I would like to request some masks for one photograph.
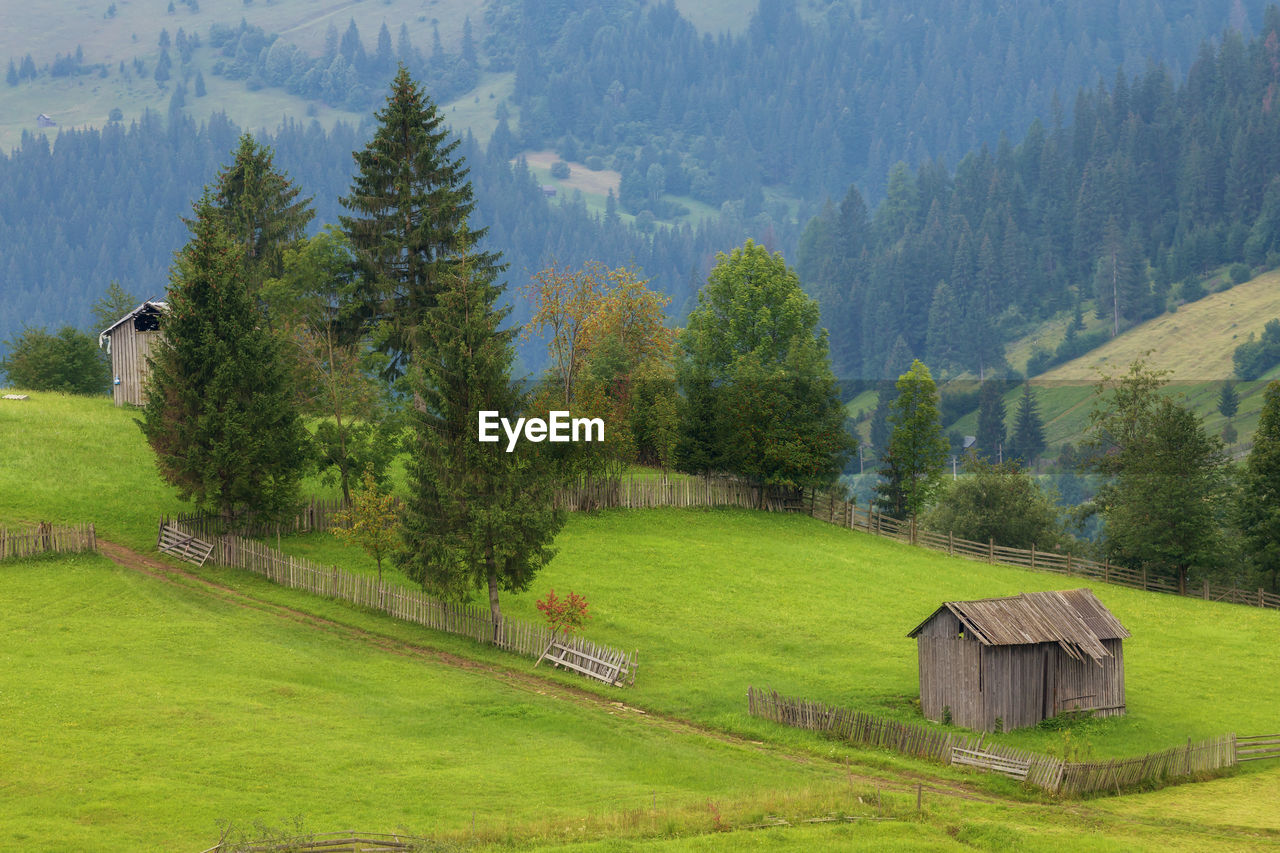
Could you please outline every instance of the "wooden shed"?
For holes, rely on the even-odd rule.
[[[1012,597],[945,603],[907,635],[917,639],[922,712],[926,718],[941,722],[948,708],[954,724],[980,730],[995,730],[998,719],[1003,730],[1027,727],[1067,710],[1089,710],[1101,716],[1124,714],[1125,701],[1122,641],[1131,635],[1088,589],[1019,594]]]
[[[125,404],[141,406],[145,401],[145,383],[148,373],[147,358],[162,335],[160,328],[161,319],[168,306],[164,301],[146,301],[117,321],[99,335],[99,347],[105,346],[111,358],[114,403],[118,406]]]

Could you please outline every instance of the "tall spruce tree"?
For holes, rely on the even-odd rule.
[[[403,375],[412,346],[413,329],[422,323],[448,278],[458,274],[456,268],[464,248],[468,249],[470,274],[493,277],[502,272],[499,255],[476,250],[485,229],[472,229],[467,222],[474,205],[467,169],[455,154],[459,139],[451,139],[440,112],[401,63],[385,107],[375,115],[378,125],[366,148],[354,153],[357,169],[348,194],[339,201],[353,215],[339,217],[361,269],[358,295],[364,305],[364,321],[375,331],[378,348],[390,356],[385,373],[388,379]]]
[[[982,383],[980,387],[977,432],[976,440],[978,456],[987,459],[1003,459],[1003,448],[1006,438],[1006,409],[1004,401],[1004,381],[992,378]]]
[[[1008,458],[1021,460],[1024,465],[1030,467],[1046,448],[1043,421],[1038,411],[1038,405],[1032,388],[1029,383],[1024,383],[1024,390],[1015,415],[1013,431],[1009,445]]]
[[[232,521],[249,513],[268,519],[289,513],[296,505],[300,478],[308,463],[306,431],[294,406],[277,339],[266,331],[247,291],[242,249],[226,232],[221,214],[208,190],[195,205],[195,218],[187,222],[193,235],[176,260],[168,294],[169,309],[163,321],[164,336],[153,353],[147,400],[139,423],[155,454],[162,477],[178,489],[180,497]]]
[[[486,589],[496,643],[502,635],[499,590],[523,591],[554,553],[549,545],[562,524],[562,513],[553,508],[553,491],[557,483],[546,445],[522,442],[510,453],[503,442],[482,444],[477,433],[478,411],[489,410],[512,418],[525,411],[527,399],[511,382],[513,330],[499,328],[509,309],[495,307],[502,290],[490,274],[464,256],[437,280],[441,286],[414,332],[409,383],[419,403],[412,408],[403,545],[394,558],[408,576],[436,593],[455,600],[469,600],[475,589]]]
[[[1280,590],[1280,381],[1273,381],[1267,386],[1258,427],[1254,435],[1254,445],[1248,457],[1242,478],[1237,522],[1243,534],[1245,549],[1259,582],[1264,583],[1273,591]]]
[[[242,249],[245,272],[244,280],[251,296],[257,298],[264,281],[282,275],[284,250],[306,238],[306,228],[315,214],[311,207],[311,198],[299,198],[300,189],[274,167],[272,148],[256,142],[251,134],[241,135],[232,163],[220,171],[215,186],[214,203],[221,213],[226,232]]]

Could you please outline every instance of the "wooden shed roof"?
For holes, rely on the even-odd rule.
[[[969,601],[946,602],[907,635],[914,638],[941,610],[950,610],[979,643],[991,646],[1021,645],[1055,642],[1074,658],[1083,660],[1086,655],[1097,662],[1110,655],[1101,640],[1126,638],[1131,635],[1089,589],[1022,593],[1016,596]]]
[[[98,340],[100,349],[108,341],[112,332],[123,324],[145,311],[152,311],[162,313],[168,310],[168,302],[153,300],[146,300],[134,309],[126,314],[100,333]]]

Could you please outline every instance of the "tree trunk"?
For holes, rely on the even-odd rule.
[[[486,556],[486,567],[490,612],[494,630],[493,641],[496,646],[501,636],[502,624],[502,618],[499,601],[497,569],[491,551]]]

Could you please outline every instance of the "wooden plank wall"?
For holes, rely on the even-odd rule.
[[[96,551],[96,531],[93,523],[74,525],[58,525],[42,522],[32,526],[19,528],[0,527],[0,559],[21,558],[47,553],[75,553]]]
[[[521,620],[503,619],[497,630],[487,608],[438,600],[418,589],[378,583],[376,578],[352,573],[285,554],[262,543],[234,535],[216,536],[212,558],[216,563],[248,570],[281,585],[318,595],[342,600],[436,630],[472,638],[480,643],[491,644],[529,658],[538,659],[552,641],[552,633],[546,626]],[[574,647],[603,662],[599,667],[616,667],[626,673],[626,684],[634,684],[638,652],[627,653],[577,636],[572,641]],[[196,530],[185,528],[178,522],[165,521],[191,535],[198,535]]]
[[[1136,757],[1100,761],[1065,762],[1055,757],[993,743],[983,744],[984,735],[975,736],[882,718],[871,714],[792,697],[751,687],[748,691],[748,714],[784,725],[827,733],[841,740],[858,745],[886,748],[914,757],[933,759],[945,764],[952,764],[952,748],[977,751],[1028,764],[1027,782],[1062,796],[1077,796],[1094,793],[1114,793],[1137,786],[1160,785],[1190,777],[1207,777],[1237,765],[1236,736],[1228,734]]]
[[[114,402],[118,406],[126,404],[141,406],[145,401],[145,385],[149,370],[147,359],[163,333],[157,331],[137,332],[132,321],[120,325],[111,333],[110,340]],[[116,377],[120,378],[120,385],[113,384]]]

